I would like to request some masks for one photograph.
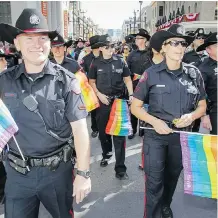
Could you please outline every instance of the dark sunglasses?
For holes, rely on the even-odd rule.
[[[199,40],[204,40],[205,38],[201,36],[195,38]]]
[[[124,50],[128,50],[128,48],[126,47],[124,47]]]
[[[187,47],[188,45],[188,43],[184,41],[170,41],[163,44],[167,45],[168,44],[174,47],[178,47],[180,45],[183,47]]]
[[[104,47],[105,49],[114,48],[114,45],[108,45]]]

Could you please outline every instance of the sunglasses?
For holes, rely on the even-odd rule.
[[[135,39],[135,40],[144,39],[146,39],[142,37],[138,37],[136,38]]]
[[[111,49],[114,48],[114,45],[108,45],[103,47],[107,50],[111,48]]]
[[[202,37],[198,36],[200,37],[196,37],[196,39],[200,40],[204,40],[206,38]]]
[[[180,45],[183,47],[187,47],[188,45],[188,43],[184,41],[170,41],[163,44],[165,45],[169,44],[170,46],[177,47]]]
[[[128,50],[128,48],[126,47],[124,47],[124,50]]]

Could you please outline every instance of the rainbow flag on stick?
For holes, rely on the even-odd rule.
[[[0,154],[8,142],[14,135],[18,130],[18,128],[16,124],[9,111],[1,99],[0,100]]]
[[[205,135],[196,133],[196,134],[185,132],[180,132],[180,138],[182,150],[183,159],[184,175],[184,192],[188,194],[204,197],[218,199],[217,186],[218,165],[217,164],[217,136],[213,135]]]
[[[88,80],[86,76],[83,72],[79,71],[75,73],[75,75],[78,80],[79,81],[82,93],[82,95],[83,95],[86,108],[87,111],[89,112],[99,107],[99,102],[97,97],[94,91],[90,85],[89,86]]]
[[[132,128],[130,118],[130,114],[128,105],[126,100],[120,99],[115,99],[113,103],[112,108],[110,114],[109,120],[107,124],[105,132],[110,135],[121,136],[126,136],[131,135],[133,131]]]

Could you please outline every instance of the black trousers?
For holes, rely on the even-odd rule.
[[[91,128],[93,132],[99,131],[98,130],[96,118],[96,108],[95,110],[91,111]]]
[[[217,135],[217,112],[211,112],[209,115],[211,122],[212,127],[212,131],[209,133],[216,135]]]
[[[161,218],[161,209],[162,205],[166,205],[170,206],[172,199],[182,168],[182,155],[180,141],[180,135],[176,133],[171,134],[167,135],[161,135],[157,134],[154,130],[145,130],[144,137],[144,168],[146,180],[145,185],[145,203],[144,218]]]
[[[107,158],[111,155],[108,154],[112,152],[112,136],[105,133],[105,130],[108,122],[112,104],[108,105],[103,105],[105,104],[100,103],[100,107],[97,110],[96,116],[97,120],[97,123],[99,131],[99,136],[101,144],[102,150],[102,154],[103,158]],[[125,156],[126,138],[123,136],[113,136],[113,141],[115,152],[116,163],[115,166],[115,171],[119,173],[120,172],[126,172],[126,167],[124,163],[125,161]]]
[[[41,202],[52,216],[54,218],[74,218],[72,208],[73,199],[72,194],[73,194],[72,167],[72,162],[64,163],[62,162],[56,171],[51,171],[46,167],[33,167],[30,172],[26,175],[22,175],[9,166],[9,162],[6,162],[6,166],[7,178],[5,189],[6,200],[5,205],[5,218],[38,218],[40,202]]]

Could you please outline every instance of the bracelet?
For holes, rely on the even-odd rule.
[[[134,95],[132,94],[130,95],[128,96],[130,97]]]

